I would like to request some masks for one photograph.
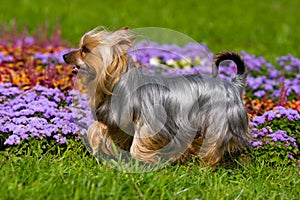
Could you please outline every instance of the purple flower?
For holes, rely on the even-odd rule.
[[[289,121],[293,121],[294,120],[294,116],[292,115],[288,115],[287,118]]]
[[[73,100],[72,96],[68,96],[66,99],[67,104],[68,103],[71,103]]]
[[[265,117],[263,116],[258,116],[254,118],[253,121],[255,123],[258,125],[265,123]]]
[[[30,45],[30,46],[35,44],[35,41],[33,37],[31,37],[27,36],[27,38],[26,36],[24,40],[25,44]]]
[[[263,86],[264,90],[273,90],[274,89],[273,86],[274,85],[266,84],[261,85]]]
[[[21,133],[20,136],[21,140],[22,139],[28,140],[28,134],[24,133]]]
[[[279,141],[284,142],[282,141],[287,141],[287,136],[288,138],[287,132],[282,130],[279,130],[271,134],[266,135],[266,137],[268,137],[272,138],[272,139],[274,142]]]
[[[12,122],[16,124],[16,125],[21,124],[26,124],[29,122],[27,120],[29,119],[25,116],[21,116],[21,117],[12,118]]]
[[[293,137],[288,137],[287,140],[293,143],[296,142],[296,139],[292,138]]]
[[[263,116],[269,121],[273,120],[276,116],[276,115],[273,111],[269,111],[265,113],[264,114]]]
[[[284,147],[287,147],[291,144],[287,143],[286,143],[285,142]]]
[[[278,78],[280,74],[278,70],[269,68],[268,71],[269,77],[273,79],[276,78]]]
[[[266,127],[267,131],[264,132],[267,133],[270,132],[268,133],[273,133],[273,131],[271,127],[269,126]],[[263,129],[264,129],[264,128],[263,127]]]
[[[257,135],[257,137],[264,137],[266,133],[262,131],[260,131]]]
[[[66,142],[66,137],[60,137],[54,138],[53,136],[58,134],[63,135],[73,135],[77,138],[84,130],[80,130],[75,123],[81,120],[87,125],[81,127],[86,129],[93,119],[91,118],[90,109],[88,109],[88,98],[85,96],[80,97],[78,92],[70,91],[70,95],[65,95],[64,93],[57,89],[46,88],[42,86],[35,86],[32,90],[22,91],[16,90],[9,84],[0,84],[0,92],[9,97],[2,103],[0,103],[0,131],[5,134],[9,134],[9,138],[5,142],[6,145],[16,145],[22,140],[27,140],[31,138],[41,139],[48,138],[53,138],[62,143]],[[61,105],[62,101],[68,100],[69,101],[73,100],[78,103],[76,107],[74,104],[66,105]],[[7,93],[7,91],[14,91],[12,92]],[[78,110],[81,112],[74,112]],[[1,91],[6,91],[5,93]]]
[[[256,91],[254,94],[254,96],[258,97],[259,98],[260,98],[266,95],[266,92],[263,90],[258,90],[260,91]]]
[[[66,143],[66,137],[64,137],[60,134],[56,134],[58,135],[54,135],[53,138],[57,140],[55,141],[62,144]]]
[[[9,136],[9,137],[4,143],[4,145],[18,145],[20,142],[20,137],[16,135],[13,135]]]
[[[262,142],[260,141],[256,141],[252,143],[253,148],[254,147],[257,147],[262,146]]]

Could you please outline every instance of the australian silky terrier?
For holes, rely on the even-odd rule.
[[[66,63],[73,65],[73,73],[79,72],[86,77],[90,97],[89,104],[96,118],[95,122],[90,125],[87,135],[88,142],[94,154],[101,152],[103,154],[113,156],[126,151],[133,157],[144,163],[156,163],[161,160],[178,161],[184,162],[195,155],[211,166],[220,162],[225,152],[231,154],[242,150],[248,146],[248,116],[242,100],[242,93],[245,85],[247,73],[243,59],[237,53],[225,51],[217,54],[214,59],[212,76],[203,76],[199,74],[174,76],[170,77],[159,75],[153,75],[145,74],[139,67],[135,67],[128,57],[128,52],[133,46],[136,36],[127,27],[112,32],[102,28],[97,28],[84,34],[80,42],[80,48],[72,51],[63,56]],[[230,60],[236,64],[237,74],[229,81],[223,80],[218,77],[218,69],[220,62]]]

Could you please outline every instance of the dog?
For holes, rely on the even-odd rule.
[[[221,161],[225,153],[231,154],[240,152],[249,146],[248,115],[242,99],[242,93],[246,82],[247,72],[244,61],[238,53],[227,51],[216,54],[212,68],[212,76],[203,76],[199,74],[174,76],[150,75],[145,73],[131,62],[128,56],[128,51],[133,47],[137,36],[130,31],[128,27],[113,31],[98,27],[84,34],[80,41],[80,48],[63,55],[64,62],[73,66],[73,72],[85,77],[90,97],[89,104],[95,116],[95,120],[88,129],[87,140],[94,155],[99,153],[115,157],[124,152],[143,163],[157,163],[163,160],[175,162],[185,162],[196,156],[209,165],[216,165]],[[230,60],[236,64],[237,74],[229,81],[223,80],[218,77],[218,69],[221,61]]]

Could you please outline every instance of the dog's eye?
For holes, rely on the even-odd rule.
[[[81,51],[83,53],[89,53],[90,51],[86,46],[82,46]]]

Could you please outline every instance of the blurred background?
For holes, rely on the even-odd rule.
[[[207,1],[201,0],[180,0],[176,1],[154,0],[149,1],[131,0],[122,0],[118,1],[114,0],[56,0],[46,1],[34,0],[2,0],[0,7],[0,24],[7,24],[11,27],[15,19],[20,30],[26,25],[31,33],[40,25],[49,24],[50,31],[58,24],[61,29],[63,38],[71,42],[71,45],[75,47],[83,33],[99,25],[105,26],[110,29],[116,29],[125,26],[130,26],[131,28],[152,27],[162,27],[172,29],[181,32],[198,41],[206,44],[214,52],[220,51],[226,49],[239,51],[244,50],[250,53],[263,56],[267,58],[274,58],[280,55],[285,55],[289,53],[299,57],[300,48],[298,43],[300,32],[300,27],[298,23],[300,16],[299,11],[300,5],[300,1],[294,0],[266,0],[262,1],[242,0],[211,0]]]

